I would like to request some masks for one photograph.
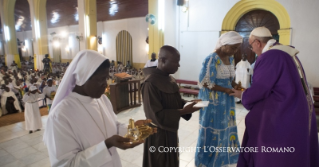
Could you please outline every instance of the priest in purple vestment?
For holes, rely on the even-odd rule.
[[[232,95],[242,99],[242,103],[245,108],[250,111],[247,115],[245,120],[246,128],[242,143],[242,147],[257,147],[252,152],[247,149],[241,152],[238,161],[238,167],[319,167],[319,159],[318,134],[316,124],[316,120],[313,103],[307,83],[306,77],[301,63],[296,55],[299,51],[290,46],[281,45],[274,40],[269,30],[264,27],[258,27],[252,31],[249,40],[251,50],[257,54],[258,58],[255,64],[254,74],[252,79],[253,81],[251,87],[242,92],[235,90]]]

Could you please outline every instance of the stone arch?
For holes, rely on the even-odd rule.
[[[259,10],[257,9],[269,11],[274,14],[277,18],[279,22],[280,26],[280,30],[278,30],[278,34],[280,35],[280,40],[279,42],[286,45],[289,45],[291,40],[291,30],[290,26],[291,24],[289,15],[285,8],[278,2],[274,0],[241,0],[232,7],[225,17],[222,24],[222,33],[224,32],[231,31],[235,30],[235,27],[239,19],[245,14],[253,10]]]

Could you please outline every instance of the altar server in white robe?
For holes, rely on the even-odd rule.
[[[241,86],[246,89],[250,87],[250,76],[252,72],[251,66],[246,57],[247,57],[246,55],[242,55],[242,59],[241,61],[237,63],[236,68],[236,78],[235,80],[237,84],[240,82],[241,82]]]
[[[158,60],[156,58],[156,54],[154,53],[152,53],[151,58],[151,60],[148,60],[145,65],[144,68],[153,67],[157,67],[158,63]]]
[[[48,149],[50,160],[52,167],[62,166],[73,167],[120,167],[121,163],[120,158],[117,152],[116,147],[123,149],[132,148],[142,143],[143,141],[133,144],[129,144],[129,139],[122,137],[127,131],[127,126],[118,122],[113,110],[112,106],[108,98],[104,94],[107,84],[106,80],[109,76],[109,71],[110,63],[107,58],[95,51],[89,50],[83,50],[77,54],[69,66],[60,84],[52,104],[50,113],[47,122],[44,137],[44,141]],[[149,120],[140,120],[139,123],[144,122],[141,124],[149,123]]]
[[[41,94],[41,93],[37,88],[36,86],[30,86],[30,88],[29,92],[24,95],[22,100],[25,102],[25,110],[24,114],[25,118],[25,129],[30,131],[29,132],[29,133],[33,133],[34,131],[38,131],[42,128],[42,124],[40,112],[38,103],[38,99],[42,99],[46,96],[43,94]]]
[[[242,56],[242,60],[241,61],[237,63],[236,67],[235,76],[235,81],[238,85],[240,81],[241,83],[241,87],[245,89],[249,88],[250,86],[250,80],[252,73],[252,71],[250,63],[248,62],[247,57],[244,53]],[[242,101],[238,98],[235,98],[236,102],[239,103]]]
[[[48,107],[48,111],[49,113],[52,104],[53,98],[52,96],[51,98],[51,93],[54,92],[56,92],[57,88],[54,84],[53,86],[53,82],[52,78],[48,78],[47,83],[48,84],[45,88],[44,86],[43,93],[45,94],[47,107]]]

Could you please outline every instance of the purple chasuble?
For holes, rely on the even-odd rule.
[[[315,112],[313,108],[313,102],[308,99],[304,89],[297,69],[294,60],[288,53],[278,50],[269,50],[258,57],[255,66],[253,78],[253,84],[242,94],[242,103],[246,109],[251,111],[247,115],[245,121],[246,127],[242,143],[242,147],[258,147],[258,152],[242,151],[239,156],[238,167],[319,167],[319,157],[318,136],[317,132]]]

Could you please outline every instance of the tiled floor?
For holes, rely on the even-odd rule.
[[[16,124],[0,128],[0,167],[49,167],[50,165],[47,150],[42,141],[42,138],[44,130],[32,134],[28,134],[28,131],[24,130],[24,121]],[[196,147],[198,132],[198,120],[199,114],[197,111],[189,122],[181,119],[179,132],[180,147]],[[123,167],[138,167],[142,166],[142,161],[143,145],[125,151],[118,149],[118,151],[121,157]],[[123,123],[127,123],[130,117],[136,120],[141,119],[145,119],[143,107],[139,107],[122,112],[118,116],[118,120]],[[236,114],[238,129],[239,139],[241,143],[245,127],[244,120],[245,117],[248,112],[242,105],[236,105]],[[185,152],[180,154],[180,167],[194,167],[194,152]],[[44,126],[48,116],[43,116],[42,120]]]

